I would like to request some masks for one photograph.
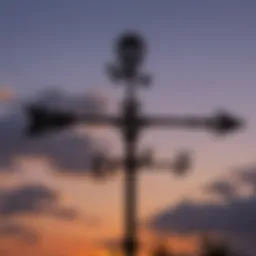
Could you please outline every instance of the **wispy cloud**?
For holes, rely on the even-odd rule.
[[[225,204],[219,204],[215,203],[203,204],[189,202],[180,204],[174,208],[159,214],[153,221],[153,227],[164,232],[192,233],[203,232],[218,232],[256,234],[256,197],[250,197],[248,198],[244,198],[233,200],[232,202]]]
[[[3,238],[17,238],[21,239],[25,242],[30,244],[34,244],[38,241],[39,237],[38,232],[33,229],[32,229],[24,224],[21,224],[13,222],[7,222],[9,223],[4,223],[0,224],[0,237]]]
[[[51,216],[55,218],[60,218],[66,220],[70,220],[77,219],[79,215],[77,211],[73,209],[61,206],[59,202],[60,200],[60,194],[54,190],[45,186],[31,184],[33,185],[25,185],[14,188],[6,189],[2,189],[0,192],[0,217],[4,218],[15,217],[22,215],[29,215],[33,214],[42,215],[47,215]]]
[[[216,195],[224,199],[229,200],[238,196],[238,194],[237,187],[229,181],[223,180],[217,180],[219,181],[215,181],[205,187],[205,191],[214,195]]]
[[[24,102],[7,114],[0,118],[0,170],[4,171],[8,171],[15,162],[15,159],[19,157],[42,157],[47,160],[53,165],[55,169],[61,172],[78,173],[83,173],[88,169],[89,165],[88,160],[94,146],[92,139],[87,135],[79,135],[73,131],[62,132],[41,137],[42,138],[31,139],[24,136],[25,129],[28,121],[26,115],[24,105],[32,103],[40,104],[48,108],[54,108],[63,110],[67,110],[79,113],[86,112],[102,112],[106,109],[104,101],[101,95],[91,93],[82,95],[72,95],[55,89],[42,92],[31,100]]]

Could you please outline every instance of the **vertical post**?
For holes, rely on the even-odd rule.
[[[137,163],[136,156],[137,142],[139,129],[139,125],[137,121],[138,110],[138,102],[136,101],[134,92],[135,88],[133,83],[129,83],[131,84],[127,85],[128,89],[127,96],[124,102],[124,116],[123,131],[125,146],[125,168],[124,201],[124,210],[125,208],[124,217],[125,231],[126,231],[124,244],[125,246],[125,256],[135,256],[137,249],[137,239],[136,235],[137,223],[137,194],[136,196],[137,188],[137,176],[136,178],[137,170]]]
[[[137,221],[136,214],[137,210],[136,193],[137,189],[136,178],[136,162],[135,158],[136,142],[134,141],[126,141],[126,158],[125,169],[126,167],[125,174],[125,201],[124,199],[125,205],[125,228],[126,232],[125,237],[125,246],[126,256],[135,256],[136,250],[136,235]]]

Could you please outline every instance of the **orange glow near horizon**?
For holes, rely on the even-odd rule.
[[[47,235],[40,234],[42,235],[41,241],[34,245],[30,244],[26,244],[21,241],[12,239],[5,239],[0,242],[0,251],[9,251],[13,255],[18,255],[30,256],[34,255],[43,256],[53,255],[58,256],[69,256],[73,255],[78,256],[108,256],[112,252],[117,251],[115,250],[111,251],[107,248],[89,240],[77,236],[73,237],[70,233],[64,233],[61,235],[52,235],[48,233]],[[148,253],[153,250],[154,246],[159,242],[163,241],[167,243],[173,252],[188,253],[195,252],[197,248],[197,240],[195,236],[180,237],[176,236],[171,236],[173,237],[157,238],[150,240],[144,239],[139,250],[139,255],[142,256]],[[146,234],[144,234],[144,238],[148,238]],[[118,249],[117,252],[121,253],[120,249]]]

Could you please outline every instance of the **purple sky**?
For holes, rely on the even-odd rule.
[[[243,1],[239,0],[196,0],[192,2],[174,1],[125,1],[111,0],[107,1],[65,0],[1,0],[0,5],[0,87],[8,87],[16,91],[18,95],[26,96],[49,86],[56,86],[72,91],[80,92],[89,89],[103,90],[115,103],[122,92],[110,84],[104,71],[104,63],[113,60],[112,49],[113,39],[126,29],[135,29],[141,32],[148,41],[150,49],[146,69],[154,74],[154,85],[150,91],[142,93],[146,111],[170,113],[189,113],[210,114],[216,110],[224,108],[247,119],[250,125],[247,130],[223,140],[211,140],[215,137],[199,133],[175,132],[154,132],[147,134],[144,139],[158,150],[158,155],[170,156],[181,147],[195,148],[196,162],[195,172],[185,181],[174,183],[171,178],[166,180],[167,175],[148,177],[143,181],[145,193],[141,196],[155,197],[156,206],[163,207],[170,199],[158,199],[165,193],[172,193],[176,188],[177,196],[186,196],[197,189],[199,182],[220,175],[228,169],[254,161],[256,145],[255,128],[255,115],[256,49],[256,18],[255,14],[256,2],[252,0]],[[109,199],[116,187],[106,186]],[[155,203],[145,200],[145,207],[153,208]],[[89,193],[91,188],[89,184],[85,189]],[[99,198],[101,192],[96,192],[95,198]]]

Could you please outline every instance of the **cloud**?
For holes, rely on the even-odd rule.
[[[215,195],[220,196],[220,197],[225,199],[230,200],[238,195],[238,192],[236,186],[235,186],[228,181],[222,180],[224,181],[216,181],[210,184],[205,187],[206,192],[208,192]]]
[[[217,232],[235,234],[251,235],[252,234],[256,235],[256,195],[255,193],[244,196],[239,195],[239,189],[241,185],[256,187],[256,168],[252,167],[245,167],[243,168],[238,168],[234,171],[236,179],[235,178],[232,184],[229,180],[217,180],[204,187],[204,191],[210,192],[212,194],[220,196],[225,199],[224,203],[215,203],[211,202],[207,203],[197,203],[190,201],[183,202],[154,216],[149,223],[150,227],[159,231],[173,233]]]
[[[19,104],[0,118],[0,171],[9,171],[15,163],[15,159],[21,157],[28,157],[32,156],[37,157],[43,157],[53,164],[59,171],[68,172],[74,172],[83,173],[89,166],[88,160],[93,149],[94,143],[88,135],[79,135],[72,131],[66,131],[52,134],[34,139],[29,139],[24,136],[24,132],[28,122],[23,106],[32,102],[43,105],[48,108],[54,108],[72,111],[79,113],[84,112],[89,112],[93,113],[105,111],[106,107],[104,99],[100,95],[96,94],[72,95],[55,89],[46,91],[34,97],[34,100],[27,100]]]
[[[90,163],[90,156],[94,149],[94,143],[88,136],[84,135],[79,135],[71,132],[63,132],[59,134],[54,134],[44,138],[38,138],[27,143],[23,146],[19,155],[24,157],[25,156],[43,157],[49,161],[59,172],[67,172],[82,173],[88,170]]]
[[[152,227],[160,231],[167,232],[181,233],[214,232],[256,234],[256,197],[249,197],[247,198],[240,198],[225,204],[219,204],[215,203],[207,204],[198,204],[190,202],[182,203],[171,209],[161,213],[154,218],[150,225]]]
[[[78,218],[78,213],[73,209],[64,207],[59,204],[60,195],[55,191],[51,189],[44,186],[38,185],[27,185],[12,189],[3,189],[0,192],[0,217],[4,218],[7,217],[14,217],[22,215],[39,214],[48,215],[56,218],[60,218],[66,220],[73,220]]]
[[[8,223],[0,224],[0,237],[3,238],[7,238],[11,237],[20,238],[25,242],[31,244],[33,244],[37,242],[39,238],[38,233],[25,225],[11,222],[13,223]]]
[[[35,244],[40,238],[40,234],[30,227],[28,222],[17,223],[16,220],[21,217],[29,217],[33,216],[40,217],[50,217],[62,221],[78,221],[77,224],[81,225],[85,224],[86,226],[91,225],[96,226],[100,223],[98,219],[90,217],[89,215],[83,214],[75,209],[68,206],[63,206],[61,203],[60,193],[48,187],[41,185],[29,184],[16,187],[17,188],[1,189],[0,192],[0,238],[6,238],[10,237],[23,239],[26,243]]]

